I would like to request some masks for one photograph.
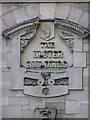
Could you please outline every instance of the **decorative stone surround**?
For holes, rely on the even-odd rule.
[[[8,29],[7,28],[4,32],[3,30],[3,34],[2,32],[3,36],[9,39],[12,35],[21,30],[29,27],[38,26],[39,24],[39,18],[38,17],[36,18],[31,20],[27,20],[23,22],[12,27]]]
[[[83,27],[78,24],[75,23],[67,20],[55,18],[55,24],[57,28],[57,29],[64,28],[68,29],[74,32],[84,38],[88,37],[90,35],[90,31],[87,29]]]
[[[87,29],[78,24],[75,23],[67,20],[55,18],[54,20],[55,22],[55,27],[56,25],[57,29],[64,28],[68,29],[74,32],[84,38],[88,37],[90,35],[90,31]],[[37,18],[30,20],[26,20],[26,21],[16,25],[10,28],[5,30],[4,32],[3,30],[3,36],[6,36],[4,37],[9,38],[14,34],[20,30],[30,27],[34,26],[38,26],[40,22],[40,20],[37,16]]]

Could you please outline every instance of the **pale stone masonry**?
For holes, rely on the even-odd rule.
[[[88,86],[90,86],[88,83],[88,78],[89,74],[88,72],[90,68],[90,55],[89,46],[90,42],[88,38],[84,38],[83,41],[80,36],[75,34],[75,38],[74,41],[75,43],[73,49],[73,65],[75,68],[74,74],[75,73],[77,74],[73,75],[73,74],[69,76],[74,79],[71,81],[71,85],[69,86],[71,89],[67,95],[51,98],[43,98],[33,97],[29,95],[25,95],[23,89],[23,85],[22,81],[21,81],[24,76],[24,71],[23,69],[19,69],[20,65],[20,43],[19,39],[15,39],[24,31],[19,31],[14,36],[12,41],[12,39],[8,39],[3,36],[2,37],[2,49],[0,52],[1,55],[2,53],[2,118],[33,118],[35,117],[34,112],[35,108],[40,107],[40,108],[49,107],[53,107],[57,109],[57,114],[56,118],[88,118],[88,101],[88,90],[89,90]],[[15,4],[11,3],[7,4],[2,4],[2,13],[0,16],[0,22],[2,19],[2,32],[24,21],[39,17],[42,21],[47,20],[53,20],[56,18],[68,20],[72,22],[76,23],[85,28],[88,29],[88,17],[90,13],[88,11],[88,3],[57,3],[55,0],[54,3],[50,2],[44,3],[19,3]],[[82,90],[77,90],[77,87],[78,88]],[[78,80],[78,85],[76,85]],[[7,0],[3,0],[3,2],[5,1]],[[82,74],[82,79],[81,77]],[[17,80],[18,82],[15,81]]]

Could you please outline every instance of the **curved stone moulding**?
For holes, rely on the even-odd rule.
[[[85,28],[82,26],[78,24],[71,21],[70,21],[63,19],[55,18],[54,21],[55,21],[55,25],[57,28],[57,30],[63,28],[68,29],[73,32],[77,34],[83,38],[88,38],[86,37],[90,36],[90,31],[86,28]]]
[[[38,26],[40,22],[40,20],[38,16],[37,18],[33,19],[27,20],[23,22],[13,26],[8,29],[7,29],[4,31],[2,33],[3,36],[8,39],[12,37],[10,36],[12,36],[19,31],[30,27]]]

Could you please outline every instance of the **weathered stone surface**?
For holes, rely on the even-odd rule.
[[[74,51],[82,51],[82,39],[74,39]]]
[[[77,68],[82,67],[86,67],[86,53],[84,52],[74,52],[73,55],[73,66],[75,67],[79,67]]]
[[[29,110],[29,107],[31,106],[27,105],[23,105],[22,109],[25,110]]]
[[[65,102],[66,98],[66,96],[59,96],[61,97],[56,98],[58,97],[52,98],[46,98],[46,100],[48,103],[51,102],[49,103],[54,102]]]
[[[72,7],[74,7],[79,9],[84,10],[88,12],[88,3],[72,3]]]
[[[8,46],[4,46],[6,45],[2,46],[2,51],[3,53],[7,53],[11,51],[11,48]]]
[[[2,97],[25,97],[25,94],[24,96],[23,91],[11,91],[9,87],[9,89],[5,88],[7,89],[2,89]]]
[[[2,7],[2,14],[9,12],[11,9],[11,4],[3,4]]]
[[[45,105],[46,99],[42,98],[30,97],[30,109],[33,110],[38,107],[42,108],[46,106]]]
[[[16,52],[11,52],[9,53],[8,54],[8,67],[15,67],[13,68],[17,67],[20,67],[20,53]]]
[[[22,118],[34,118],[34,110],[23,110],[22,113]]]
[[[1,82],[5,82],[4,83],[8,81],[10,84],[10,78],[11,80],[10,76],[11,78],[10,73],[10,71],[6,71],[8,72],[2,72],[2,79],[3,81]]]
[[[29,102],[28,98],[20,97],[22,98],[16,97],[9,97],[9,105],[28,105],[29,103]]]
[[[8,106],[6,105],[2,107],[2,117],[5,118],[21,118],[22,116],[22,106]]]
[[[8,97],[2,97],[2,105],[9,105]]]
[[[2,21],[2,31],[6,30],[7,28],[6,24]],[[1,18],[0,17],[0,19],[1,19]]]
[[[74,69],[70,69],[69,74],[69,89],[74,89],[72,90],[78,89],[82,89],[82,68],[72,68]]]
[[[32,19],[40,16],[39,9],[39,4],[37,4],[33,3],[35,4],[26,5],[25,8],[27,16],[28,19]]]
[[[83,114],[73,115],[73,118],[79,118],[77,119],[82,118],[84,118],[82,119],[87,118],[88,120],[88,113],[81,113]]]
[[[63,115],[60,110],[60,114],[59,112],[56,117],[57,119],[59,118],[63,118],[63,119],[65,118],[70,119],[68,118],[73,118],[73,115],[69,115],[68,113],[68,115],[64,113]]]
[[[31,103],[30,105],[30,109],[33,110],[36,108],[45,108],[45,103],[43,102],[36,102],[38,103],[34,102],[36,103]]]
[[[90,53],[87,53],[87,65],[90,65]]]
[[[9,12],[5,14],[2,16],[2,18],[4,22],[7,26],[8,27],[10,27],[16,24],[16,21],[15,20],[12,12]]]
[[[22,90],[23,88],[23,84],[24,70],[23,69],[15,68],[11,68],[11,89],[12,89],[16,90],[14,89]],[[17,75],[17,79],[16,81],[16,77]]]
[[[23,7],[19,7],[21,8],[16,9],[13,11],[14,17],[17,23],[23,22],[23,21],[27,20],[25,9]]]
[[[65,103],[63,102],[59,103],[61,102],[54,102],[48,103],[48,102],[44,105],[47,107],[53,108],[51,107],[53,107],[57,109],[58,110],[64,110],[65,108]]]
[[[66,100],[73,100],[71,101],[75,100],[79,100],[77,101],[84,100],[88,100],[88,91],[71,91],[70,90],[69,95],[66,96]]]
[[[79,24],[83,26],[84,27],[88,28],[88,12],[84,11],[84,12],[79,22]]]
[[[81,113],[84,114],[86,114],[84,113],[88,114],[88,104],[83,104],[85,105],[82,105]]]
[[[89,47],[88,43],[83,43],[83,51],[88,52],[89,51],[88,47]]]
[[[85,68],[83,70],[83,76],[85,77],[86,75],[86,78],[89,74],[89,70],[88,72],[89,67]]]
[[[54,19],[55,7],[56,4],[54,3],[50,4],[46,3],[44,4],[40,4],[40,11],[41,19]]]
[[[73,22],[77,23],[81,17],[81,16],[83,12],[83,10],[76,8],[72,7],[70,11],[70,13],[68,19],[69,20]]]
[[[17,3],[19,4],[11,4],[11,10],[18,9],[16,8],[23,7],[23,4],[21,3]]]
[[[56,12],[55,16],[56,18],[67,19],[68,15],[69,15],[70,7],[70,6],[59,3],[57,3],[56,6]],[[63,13],[63,11],[64,11],[64,12]]]
[[[81,102],[77,101],[66,101],[65,108],[65,113],[68,114],[80,114],[81,112]]]

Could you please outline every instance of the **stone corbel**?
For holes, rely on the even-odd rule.
[[[21,35],[20,38],[20,52],[23,52],[25,47],[29,44],[27,43],[30,43],[32,36],[33,38],[36,33],[36,30],[38,26],[36,25],[35,25],[30,27],[26,30],[25,34]]]
[[[75,33],[83,38],[85,38],[89,36],[90,35],[90,31],[82,26],[78,24],[67,20],[56,18],[54,19],[55,23],[55,27],[56,25],[57,29],[60,29],[64,28],[71,31]]]
[[[73,50],[74,48],[74,41],[75,35],[71,33],[72,32],[79,36],[82,38],[85,38],[89,36],[90,35],[90,31],[87,29],[77,24],[70,21],[61,19],[55,18],[55,25],[57,29],[58,33],[69,47]],[[69,32],[70,30],[71,32]]]
[[[24,29],[31,28],[35,28],[35,26],[38,26],[40,21],[39,17],[37,17],[37,18],[29,20],[27,20],[23,22],[13,26],[13,27],[10,28],[5,30],[5,32],[4,30],[2,34],[5,38],[9,39],[10,38],[19,31]],[[26,33],[27,33],[27,32],[26,31]]]

